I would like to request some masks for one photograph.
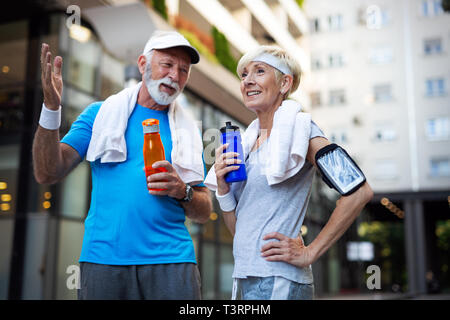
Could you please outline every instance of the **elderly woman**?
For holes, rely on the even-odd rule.
[[[310,194],[314,170],[319,167],[316,161],[316,153],[330,154],[335,150],[308,114],[302,112],[299,104],[286,98],[299,87],[301,69],[297,62],[280,48],[272,46],[262,46],[244,55],[239,62],[237,70],[241,80],[240,88],[245,106],[257,114],[257,119],[252,122],[242,137],[247,177],[246,181],[229,184],[225,180],[225,174],[238,168],[239,161],[235,152],[223,152],[228,145],[223,145],[216,149],[216,162],[204,182],[209,188],[216,191],[216,196],[223,211],[224,220],[233,237],[234,272],[233,299],[238,295],[243,299],[312,299],[314,291],[311,265],[335,243],[350,226],[373,194],[368,182],[362,181],[339,199],[330,219],[312,243],[307,246],[303,242],[300,231],[305,215]],[[346,174],[341,165],[341,169],[338,174]],[[354,163],[349,156],[348,163]]]

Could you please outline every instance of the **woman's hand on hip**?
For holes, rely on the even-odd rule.
[[[263,240],[275,239],[279,241],[272,241],[265,244],[261,249],[261,256],[268,261],[283,261],[298,267],[308,267],[312,262],[312,255],[308,247],[304,245],[304,242],[300,234],[297,238],[290,238],[278,232],[273,232],[266,234],[263,238]]]

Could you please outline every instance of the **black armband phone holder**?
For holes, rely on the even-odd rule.
[[[315,156],[315,161],[323,180],[329,187],[335,189],[342,195],[346,196],[351,194],[361,187],[365,183],[366,179],[362,171],[355,162],[344,149],[336,144],[330,144],[319,150]]]

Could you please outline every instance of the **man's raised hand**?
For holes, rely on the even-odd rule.
[[[48,44],[44,43],[43,42],[41,50],[41,56],[40,60],[41,64],[41,79],[44,97],[44,103],[48,109],[54,110],[58,110],[61,103],[61,99],[63,87],[62,72],[61,74],[62,66],[63,62],[62,57],[58,56],[54,58],[53,65],[53,72],[51,61],[52,56]]]

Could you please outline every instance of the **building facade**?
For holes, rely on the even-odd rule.
[[[331,140],[348,148],[364,171],[376,194],[373,201],[368,207],[370,212],[366,221],[359,225],[358,236],[366,239],[376,226],[385,228],[387,242],[396,243],[395,247],[379,243],[383,248],[379,254],[384,270],[388,270],[391,286],[410,292],[428,292],[432,283],[439,282],[442,289],[448,290],[448,254],[438,240],[442,233],[442,225],[446,225],[449,218],[450,162],[450,99],[449,95],[450,61],[448,54],[450,25],[450,14],[443,12],[440,0],[422,0],[384,1],[354,0],[336,2],[324,1],[305,1],[305,11],[309,17],[310,33],[307,43],[311,56],[311,74],[307,79],[312,115],[325,131]],[[394,241],[393,233],[401,233],[401,237]],[[404,259],[396,259],[394,252],[398,253]],[[404,270],[395,276],[395,269]]]

